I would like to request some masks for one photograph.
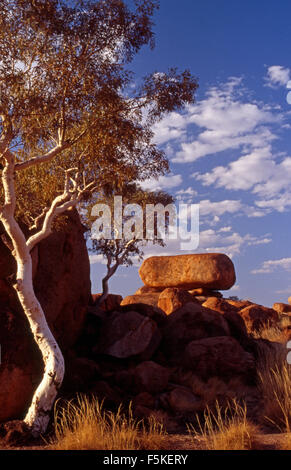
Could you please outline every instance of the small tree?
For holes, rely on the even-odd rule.
[[[0,174],[2,184],[0,191],[0,219],[6,232],[17,267],[15,289],[44,362],[44,373],[25,418],[34,435],[45,432],[51,409],[64,376],[64,362],[62,354],[49,328],[42,308],[35,295],[32,279],[32,265],[31,252],[36,245],[51,233],[55,219],[66,210],[78,206],[107,181],[118,175],[123,180],[145,179],[167,171],[167,161],[164,155],[152,142],[151,125],[165,113],[192,101],[197,84],[188,71],[178,74],[174,69],[165,74],[153,74],[145,79],[141,87],[133,94],[128,86],[133,77],[126,67],[143,45],[151,43],[153,38],[151,17],[157,5],[156,0],[136,0],[136,11],[130,11],[122,0],[2,0],[0,6]],[[21,227],[23,221],[30,224],[30,233],[27,239]]]
[[[165,245],[164,239],[159,238],[157,227],[154,226],[154,232],[151,239],[147,238],[146,225],[146,208],[147,204],[155,205],[160,204],[166,207],[168,204],[172,204],[174,201],[172,196],[162,191],[144,191],[137,185],[132,183],[122,186],[118,184],[118,195],[122,197],[123,208],[128,204],[138,204],[143,211],[143,231],[142,238],[137,238],[133,235],[132,237],[123,237],[119,238],[115,237],[115,228],[113,227],[111,233],[111,238],[102,238],[92,240],[92,251],[103,256],[106,260],[106,265],[107,271],[102,280],[102,294],[97,301],[97,305],[101,305],[106,299],[109,293],[109,288],[108,284],[109,280],[116,272],[119,266],[132,266],[134,257],[137,262],[142,261],[144,253],[143,249],[146,244],[150,242],[161,246]],[[112,213],[113,209],[113,198],[114,190],[111,186],[110,194],[110,198],[100,199],[98,200],[108,204]],[[91,204],[87,214],[87,220],[91,226],[93,221],[90,215],[92,206]],[[123,222],[130,221],[131,215],[123,217]],[[165,212],[165,228],[167,225],[167,215]],[[132,227],[134,231],[134,223]]]

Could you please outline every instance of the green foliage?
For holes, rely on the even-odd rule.
[[[187,71],[179,73],[173,68],[167,73],[152,73],[135,91],[128,85],[135,79],[128,66],[143,45],[153,46],[152,16],[159,3],[154,0],[137,0],[135,10],[131,11],[123,0],[78,0],[70,2],[62,0],[2,0],[0,7],[0,133],[0,158],[7,147],[16,154],[16,167],[17,217],[30,222],[42,212],[64,188],[64,171],[70,168],[75,169],[74,180],[79,186],[92,183],[90,193],[113,180],[117,180],[123,184],[158,176],[168,171],[168,162],[164,154],[153,142],[152,125],[168,113],[194,101],[194,95],[197,88],[197,80]],[[0,204],[3,203],[3,189],[0,187]]]

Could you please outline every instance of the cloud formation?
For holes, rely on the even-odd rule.
[[[269,66],[267,70],[267,76],[265,77],[266,85],[272,88],[279,86],[286,86],[290,78],[290,70],[289,68],[278,65],[272,65],[274,66]]]
[[[291,272],[291,258],[280,258],[282,259],[272,260],[267,260],[263,262],[260,268],[251,271],[252,274],[268,273],[272,273],[278,270],[284,270],[290,272]]]

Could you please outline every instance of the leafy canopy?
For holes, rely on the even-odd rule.
[[[167,113],[192,102],[198,85],[196,80],[187,70],[181,73],[173,68],[166,73],[155,72],[147,76],[139,87],[131,87],[134,77],[128,66],[143,45],[153,46],[152,16],[158,5],[157,0],[135,0],[135,10],[130,10],[123,0],[78,0],[74,1],[54,0],[1,0],[0,7],[0,142],[2,150],[6,146],[15,152],[17,163],[15,169],[18,216],[28,223],[42,212],[64,188],[64,169],[74,169],[78,184],[92,183],[94,189],[114,179],[125,184],[133,181],[156,177],[168,171],[168,163],[164,154],[153,142],[152,125]],[[0,187],[0,205],[3,200],[3,191]]]

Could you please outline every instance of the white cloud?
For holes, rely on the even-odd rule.
[[[149,179],[145,181],[139,182],[140,186],[144,189],[153,191],[158,190],[168,190],[178,186],[182,183],[182,176],[179,174],[176,175],[172,174],[173,175],[165,176],[161,176],[157,179]]]
[[[258,245],[268,243],[272,240],[271,239],[267,239],[265,234],[261,237],[256,237],[250,234],[242,235],[232,230],[232,227],[222,227],[222,229],[216,230],[210,228],[210,229],[200,231],[199,246],[195,252],[200,253],[205,253],[218,252],[226,254],[232,258],[240,254],[243,248],[252,245]],[[151,256],[166,256],[190,253],[194,251],[181,251],[181,239],[176,240],[170,240],[166,241],[166,246],[163,248],[159,246],[148,245],[144,250],[146,259]]]
[[[185,133],[186,126],[188,129],[188,140],[184,139],[180,146],[180,149],[173,158],[173,162],[182,163],[194,161],[204,156],[232,149],[250,149],[264,146],[273,140],[277,137],[265,126],[271,123],[279,122],[282,118],[279,112],[276,113],[267,105],[255,102],[246,102],[242,100],[241,84],[242,80],[237,78],[232,78],[225,84],[218,87],[212,87],[208,92],[205,99],[193,105],[187,107],[187,111],[182,117],[182,119],[176,127],[179,131],[180,139]],[[191,138],[193,134],[192,124],[200,128],[200,132],[195,139]],[[164,126],[170,131],[171,130],[169,126]]]
[[[265,78],[266,82],[266,86],[268,86],[272,88],[278,86],[286,86],[290,78],[290,70],[289,68],[278,65],[274,65],[269,67],[268,66],[267,75]]]
[[[200,210],[200,215],[204,216],[220,216],[226,213],[235,213],[239,211],[243,208],[243,204],[238,200],[225,200],[221,201],[213,202],[209,200],[201,200],[199,204]]]
[[[256,202],[254,203],[260,208],[269,212],[272,210],[275,210],[281,213],[285,212],[285,211],[291,207],[291,192],[289,191],[285,191],[284,193],[274,198],[254,201]]]
[[[275,292],[278,294],[289,294],[289,297],[291,292],[291,287],[288,287],[288,288],[276,290]]]
[[[193,197],[194,199],[197,195],[198,194],[196,190],[195,190],[191,187],[186,188],[188,189],[182,189],[176,192],[176,197],[177,201],[180,201],[185,203],[189,203],[193,202]]]
[[[212,170],[204,174],[194,173],[193,177],[201,181],[203,185],[208,186],[213,184],[217,187],[222,187],[229,190],[248,190],[254,187],[255,184],[266,181],[273,175],[275,164],[272,158],[272,152],[270,146],[265,146],[267,147],[258,148],[247,154],[242,156],[237,160],[230,163],[227,167],[221,166],[216,167]]]
[[[183,115],[176,112],[172,112],[159,122],[154,125],[153,130],[155,135],[154,138],[155,143],[159,145],[174,139],[180,139],[185,136],[186,120]]]
[[[268,260],[263,262],[260,268],[256,269],[252,271],[251,270],[252,274],[267,273],[272,273],[279,269],[291,272],[291,258],[281,258],[283,259],[273,260]]]

